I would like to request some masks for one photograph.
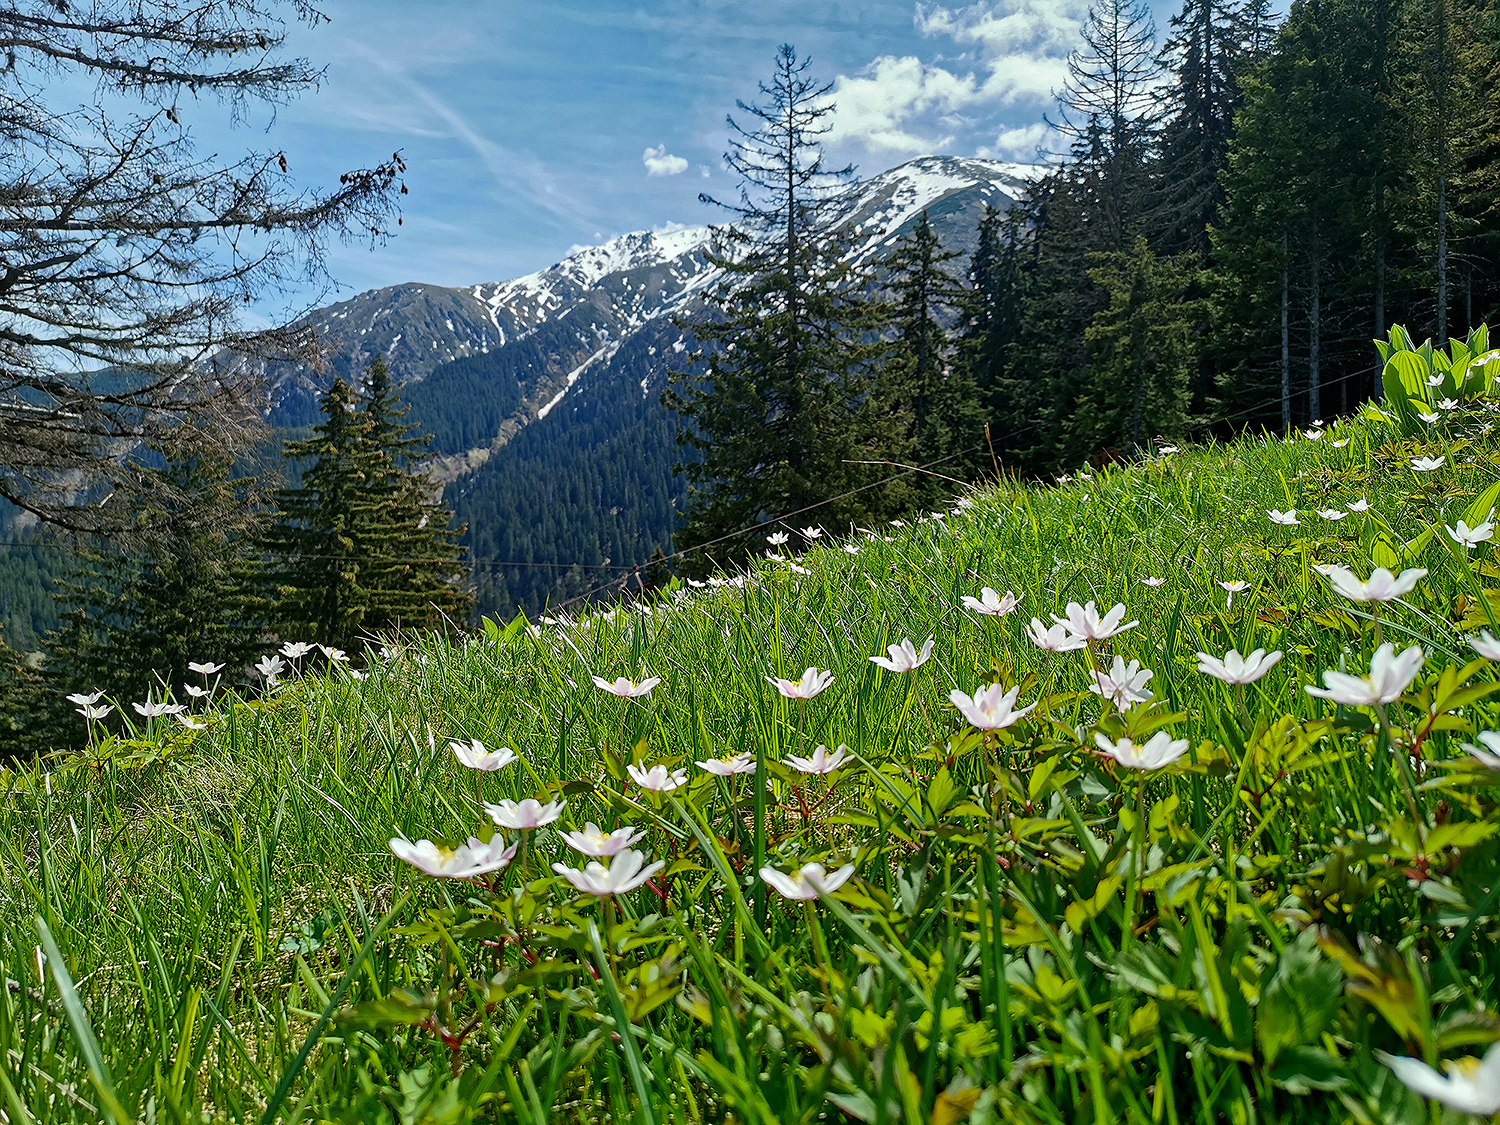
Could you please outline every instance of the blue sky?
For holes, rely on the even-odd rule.
[[[1086,0],[993,0],[948,4],[887,0],[670,0],[633,4],[613,0],[460,2],[456,0],[330,0],[326,25],[292,31],[289,47],[328,69],[323,89],[280,109],[268,132],[266,115],[230,132],[204,105],[201,142],[225,154],[244,147],[284,149],[302,183],[327,184],[346,168],[371,165],[400,148],[409,165],[405,220],[397,237],[381,248],[335,246],[329,264],[346,293],[411,280],[455,285],[508,278],[548,265],[577,245],[596,243],[625,231],[712,219],[697,193],[733,191],[720,160],[735,99],[752,100],[782,41],[813,57],[815,73],[835,82],[838,108],[832,152],[870,174],[931,151],[1030,161],[1086,8]]]

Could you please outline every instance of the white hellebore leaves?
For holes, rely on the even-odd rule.
[[[566,806],[566,800],[556,800],[544,805],[531,797],[520,802],[504,799],[497,804],[484,803],[483,807],[497,826],[513,830],[530,830],[545,826],[557,820]]]
[[[624,849],[633,845],[645,835],[645,830],[624,826],[606,834],[591,821],[587,821],[581,832],[559,832],[560,837],[576,851],[586,856],[594,858],[612,857]]]
[[[853,755],[848,746],[842,744],[831,754],[825,745],[819,745],[810,757],[804,757],[789,755],[783,762],[802,773],[818,775],[826,775],[838,769],[851,759]]]
[[[1411,592],[1419,580],[1427,575],[1428,571],[1424,568],[1408,568],[1395,577],[1389,569],[1381,567],[1375,570],[1368,581],[1361,582],[1350,569],[1342,566],[1332,566],[1325,572],[1335,592],[1351,601],[1384,603],[1393,601]]]
[[[909,637],[898,644],[893,644],[886,647],[890,657],[870,656],[869,660],[887,671],[898,673],[914,671],[930,658],[934,644],[934,638],[930,635],[919,652]]]
[[[995,730],[1008,728],[1036,707],[1036,703],[1018,710],[1014,706],[1017,701],[1020,689],[1019,685],[1006,691],[1003,684],[996,683],[976,689],[972,697],[957,689],[950,690],[949,699],[968,722],[979,730]]]
[[[1419,646],[1412,646],[1397,656],[1392,644],[1388,642],[1381,645],[1373,657],[1370,675],[1361,677],[1331,670],[1323,672],[1324,688],[1306,685],[1304,690],[1310,695],[1327,699],[1346,706],[1372,706],[1391,703],[1402,695],[1422,666],[1424,655]]]
[[[1500,1111],[1500,1042],[1491,1046],[1483,1060],[1465,1060],[1471,1065],[1450,1061],[1445,1062],[1446,1078],[1423,1061],[1414,1058],[1390,1055],[1382,1051],[1375,1052],[1377,1059],[1391,1070],[1401,1082],[1416,1093],[1460,1112],[1487,1119]]]
[[[820,671],[817,667],[808,667],[799,680],[794,681],[770,676],[765,677],[786,698],[804,700],[812,699],[828,687],[833,682],[833,672],[825,670]]]
[[[1268,654],[1264,648],[1259,648],[1244,657],[1236,650],[1231,650],[1221,659],[1202,652],[1197,653],[1199,672],[1233,685],[1247,685],[1255,682],[1268,673],[1282,658],[1283,652],[1278,650]]]
[[[1150,770],[1160,769],[1174,762],[1184,754],[1190,745],[1187,739],[1174,739],[1165,731],[1159,731],[1142,745],[1138,746],[1128,737],[1113,741],[1102,733],[1095,733],[1095,745],[1121,765],[1131,769]]]
[[[989,587],[983,587],[979,598],[969,595],[964,595],[961,600],[964,607],[978,613],[1000,617],[1007,615],[1015,609],[1021,598],[1009,591],[1002,597],[997,591]]]
[[[649,677],[638,683],[622,676],[611,682],[596,675],[591,677],[595,685],[602,690],[622,698],[635,698],[647,695],[662,681],[660,677]]]
[[[629,892],[642,886],[657,872],[666,866],[663,860],[643,866],[646,856],[636,849],[627,849],[618,853],[607,867],[596,860],[592,861],[581,871],[570,868],[561,863],[553,863],[552,870],[567,879],[577,890],[599,897],[606,897]]]
[[[759,875],[765,883],[785,898],[795,901],[812,901],[817,899],[820,892],[831,894],[844,884],[853,874],[855,869],[853,864],[848,864],[830,873],[821,864],[810,863],[789,874],[781,872],[768,865],[760,869]]]
[[[390,850],[399,858],[431,876],[443,878],[470,878],[497,871],[505,867],[516,855],[518,845],[512,844],[507,848],[503,837],[497,832],[487,844],[471,836],[464,845],[451,849],[439,845],[425,838],[414,842],[394,837],[389,842]]]
[[[473,739],[467,744],[452,739],[449,744],[450,749],[461,764],[471,769],[487,772],[496,771],[517,760],[518,756],[510,748],[501,748],[495,751],[489,751],[479,739]]]
[[[687,773],[685,769],[673,771],[661,763],[646,769],[632,763],[626,766],[628,775],[642,789],[659,792],[668,792],[687,784]]]

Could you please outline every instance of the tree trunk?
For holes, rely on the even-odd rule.
[[[1281,241],[1282,257],[1280,308],[1281,356],[1280,362],[1282,421],[1284,433],[1290,434],[1291,424],[1290,384],[1289,319],[1289,266],[1287,258],[1287,237],[1284,230]]]
[[[1321,417],[1320,357],[1321,299],[1320,274],[1320,255],[1315,254],[1311,262],[1312,286],[1309,310],[1309,418],[1314,421]]]

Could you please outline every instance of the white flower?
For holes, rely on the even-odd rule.
[[[76,710],[89,721],[102,719],[108,716],[114,709],[111,705],[96,706],[91,704],[82,704]]]
[[[818,745],[810,758],[791,755],[784,759],[784,763],[803,773],[818,775],[826,775],[840,768],[854,757],[848,746],[842,744],[831,754],[825,745]]]
[[[164,701],[152,703],[149,699],[144,703],[131,702],[132,709],[142,716],[149,719],[167,715],[175,715],[185,710],[184,705],[168,703]]]
[[[607,867],[596,860],[591,861],[581,872],[559,863],[553,863],[552,870],[565,878],[579,891],[601,897],[626,893],[642,886],[656,873],[666,866],[665,861],[657,861],[643,867],[645,855],[634,849],[626,849],[617,854]]]
[[[798,575],[810,575],[812,572],[808,569],[788,560],[789,569],[791,573]]]
[[[1382,1051],[1375,1051],[1376,1058],[1391,1070],[1402,1083],[1420,1095],[1463,1113],[1486,1119],[1500,1112],[1500,1042],[1490,1046],[1482,1062],[1473,1059],[1465,1060],[1467,1064],[1451,1061],[1444,1061],[1445,1077],[1419,1059],[1390,1055]]]
[[[1033,617],[1024,630],[1027,636],[1038,649],[1059,653],[1078,650],[1087,646],[1087,639],[1068,632],[1067,625],[1057,624],[1050,627],[1044,626],[1038,618]]]
[[[1322,438],[1323,434],[1323,430],[1309,430],[1304,432],[1306,439],[1310,441],[1316,441]]]
[[[207,676],[214,675],[222,671],[225,666],[223,663],[203,663],[189,662],[187,666],[191,671]]]
[[[1500,732],[1494,731],[1479,732],[1476,736],[1486,749],[1466,743],[1462,747],[1483,766],[1491,771],[1500,771]]]
[[[591,821],[587,821],[581,832],[559,832],[560,837],[577,852],[593,858],[612,857],[625,848],[632,846],[645,835],[645,830],[624,826],[606,834]]]
[[[1152,576],[1140,580],[1143,585],[1154,588],[1165,584],[1166,579]]]
[[[555,800],[544,805],[531,797],[518,802],[505,799],[496,804],[484,803],[483,808],[497,826],[514,830],[529,830],[542,827],[557,821],[566,805],[566,800]]]
[[[1349,568],[1333,565],[1326,574],[1335,592],[1351,601],[1384,603],[1393,601],[1412,591],[1419,580],[1427,575],[1428,571],[1423,568],[1408,568],[1395,577],[1390,570],[1382,567],[1375,570],[1368,581],[1362,583]]]
[[[1414,459],[1411,463],[1412,469],[1417,472],[1430,472],[1442,468],[1446,462],[1445,455],[1434,458],[1421,457]]]
[[[1457,400],[1450,398],[1445,398],[1440,400],[1436,404],[1439,410],[1444,411],[1451,411],[1457,409],[1459,405]]]
[[[622,698],[633,698],[645,696],[651,692],[653,688],[662,682],[661,677],[650,677],[638,683],[622,676],[611,682],[596,675],[591,677],[595,685],[602,690]]]
[[[982,588],[980,598],[965,594],[961,599],[964,607],[981,614],[1000,617],[1011,613],[1024,595],[1020,597],[1009,591],[1002,597],[996,590],[986,586]]]
[[[1425,412],[1420,410],[1416,412],[1418,418],[1426,424],[1430,425],[1440,420],[1441,416],[1438,412]]]
[[[1089,675],[1093,682],[1089,686],[1090,691],[1114,703],[1117,708],[1123,711],[1136,704],[1145,702],[1152,698],[1152,693],[1145,689],[1145,685],[1155,674],[1150,670],[1142,669],[1138,660],[1132,660],[1127,667],[1123,657],[1117,655],[1108,674],[1090,669]]]
[[[1435,388],[1442,385],[1444,379],[1444,375],[1440,373],[1436,373],[1425,380],[1427,386],[1431,388]]]
[[[1347,438],[1339,440],[1333,441],[1330,443],[1333,448],[1341,449],[1345,447],[1349,444],[1350,439]]]
[[[495,751],[489,751],[479,739],[473,739],[467,744],[454,740],[450,740],[450,750],[461,764],[471,769],[487,772],[496,771],[517,760],[518,756],[510,748],[501,748]]]
[[[314,644],[303,642],[286,642],[281,646],[280,653],[289,659],[298,659],[307,655],[314,648]]]
[[[1493,537],[1495,525],[1493,521],[1487,520],[1470,529],[1463,519],[1458,519],[1456,527],[1445,527],[1445,531],[1454,542],[1468,549],[1472,549]]]
[[[344,663],[348,661],[348,656],[343,650],[319,644],[318,648],[328,660],[334,663]]]
[[[1284,512],[1272,509],[1267,511],[1268,518],[1275,524],[1286,526],[1299,526],[1300,522],[1297,517],[1295,508]]]
[[[1223,589],[1232,595],[1243,591],[1248,588],[1248,583],[1240,580],[1228,581],[1216,580],[1217,584]]]
[[[1092,640],[1101,640],[1111,638],[1137,626],[1140,622],[1134,621],[1122,624],[1127,608],[1122,604],[1118,604],[1101,617],[1093,600],[1083,606],[1071,601],[1065,609],[1065,616],[1053,614],[1054,621],[1065,626],[1068,631],[1076,637]]]
[[[185,683],[184,682],[183,687],[186,694],[195,699],[206,697],[212,693],[208,689]]]
[[[176,714],[175,719],[185,728],[196,731],[206,729],[207,722],[191,715],[185,714]]]
[[[801,529],[801,534],[809,540],[818,540],[823,534],[822,529],[817,527],[808,527]]]
[[[1020,685],[1006,691],[1003,684],[995,683],[976,689],[972,697],[957,689],[950,690],[949,700],[971,725],[980,730],[996,730],[1008,728],[1036,707],[1036,703],[1018,710],[1013,708],[1019,697]]]
[[[930,635],[919,652],[909,637],[905,639],[899,644],[888,645],[889,657],[871,656],[869,660],[890,672],[899,673],[914,671],[930,658],[934,644],[934,638]]]
[[[1173,445],[1161,446],[1157,453],[1163,456],[1169,456],[1175,454],[1179,451],[1177,446]]]
[[[445,878],[470,878],[500,870],[510,863],[517,853],[517,845],[513,844],[507,848],[503,837],[497,833],[486,844],[471,836],[465,845],[452,849],[446,848],[424,838],[414,843],[404,839],[394,838],[389,841],[390,850],[399,858],[431,876]]]
[[[1322,673],[1326,688],[1306,685],[1304,690],[1310,695],[1329,699],[1342,705],[1363,707],[1391,703],[1401,696],[1420,670],[1424,657],[1420,647],[1414,645],[1397,656],[1391,643],[1384,643],[1373,657],[1369,676],[1359,677],[1331,670]]]
[[[805,700],[812,699],[828,687],[833,682],[833,673],[827,670],[821,671],[815,667],[808,667],[799,680],[795,681],[769,676],[765,677],[785,698]]]
[[[761,880],[785,898],[795,901],[812,901],[817,899],[820,892],[832,894],[854,874],[854,864],[848,864],[829,874],[821,864],[810,863],[789,874],[783,873],[768,865],[759,870]]]
[[[1350,502],[1346,506],[1350,512],[1361,513],[1367,511],[1371,506],[1366,497],[1361,497],[1358,501]]]
[[[848,544],[844,544],[841,549],[846,553],[852,555],[858,555],[862,549],[858,545]]]
[[[1315,513],[1325,520],[1332,521],[1338,521],[1347,517],[1350,513],[1344,510],[1327,508],[1319,510]]]
[[[1132,769],[1155,770],[1171,764],[1183,755],[1189,747],[1189,741],[1185,739],[1173,740],[1166,731],[1159,731],[1144,744],[1137,747],[1128,736],[1116,742],[1111,740],[1102,733],[1095,733],[1095,745],[1121,765]]]
[[[71,694],[66,697],[68,701],[80,706],[91,706],[97,703],[104,695],[104,691],[100,690],[88,694],[80,693]]]
[[[700,768],[715,776],[730,776],[755,772],[756,764],[754,754],[743,753],[730,757],[696,762]]]
[[[1232,649],[1221,659],[1202,652],[1198,653],[1198,672],[1213,677],[1230,684],[1245,685],[1255,682],[1268,673],[1272,667],[1282,659],[1283,653],[1279,650],[1269,653],[1260,647],[1246,656],[1241,656],[1237,650]]]
[[[670,771],[667,766],[660,764],[644,769],[632,763],[627,766],[627,775],[643,789],[658,792],[668,792],[687,784],[687,773],[685,769]]]
[[[767,542],[774,546],[781,546],[787,544],[790,537],[788,532],[777,531],[765,537]]]
[[[279,656],[271,655],[264,658],[255,665],[256,670],[269,681],[274,681],[284,669],[285,665]]]
[[[1493,661],[1500,661],[1500,640],[1495,639],[1487,630],[1481,632],[1477,635],[1469,638],[1470,645],[1478,655],[1485,659]]]

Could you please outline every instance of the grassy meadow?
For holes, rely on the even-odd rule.
[[[90,754],[0,778],[0,1114],[8,1123],[121,1122],[815,1122],[1433,1122],[1464,1117],[1415,1093],[1383,1059],[1403,1055],[1433,1065],[1483,1055],[1498,1038],[1500,777],[1463,746],[1500,725],[1497,667],[1468,644],[1500,611],[1500,575],[1492,541],[1462,547],[1442,528],[1483,523],[1500,490],[1500,447],[1482,402],[1416,439],[1372,414],[1319,432],[1165,452],[1042,487],[1005,483],[975,492],[943,517],[811,540],[799,532],[739,582],[663,591],[637,607],[450,638],[417,638],[358,662],[365,679],[310,653],[264,699],[189,701],[208,728],[191,732],[166,715],[125,731],[103,719]],[[587,863],[560,836],[586,825],[636,828],[650,881],[616,895],[592,895],[552,868]],[[393,855],[390,839],[487,843],[492,829],[519,846],[506,866],[473,879],[436,879]],[[1421,669],[1379,706],[1344,705],[1305,693],[1329,669],[1363,677],[1385,644],[1421,647]],[[1087,601],[1139,624],[1071,651],[1043,651],[1024,630]],[[1368,579],[1375,564],[1428,571],[1394,601],[1342,597],[1319,568],[1339,563]],[[1017,688],[1018,721],[987,733],[971,726],[949,698],[993,683]],[[480,802],[566,801],[559,820],[531,830],[496,829]],[[1198,671],[1199,656],[1281,651],[1257,682],[1235,686]],[[854,868],[836,889],[788,899],[757,872]],[[872,663],[890,644],[933,637],[931,659],[904,673]],[[810,665],[834,675],[813,699],[787,699],[766,677],[798,679]],[[517,755],[489,772],[459,763],[451,739]],[[595,686],[591,677],[662,678],[649,694],[623,699]],[[1021,600],[1005,615],[966,607],[987,586]],[[1104,752],[1145,746],[1171,762],[1143,770]],[[787,765],[821,746],[843,762],[826,774]],[[716,776],[695,763],[736,757],[749,772]],[[1110,678],[1115,702],[1089,690],[1093,668]]]

